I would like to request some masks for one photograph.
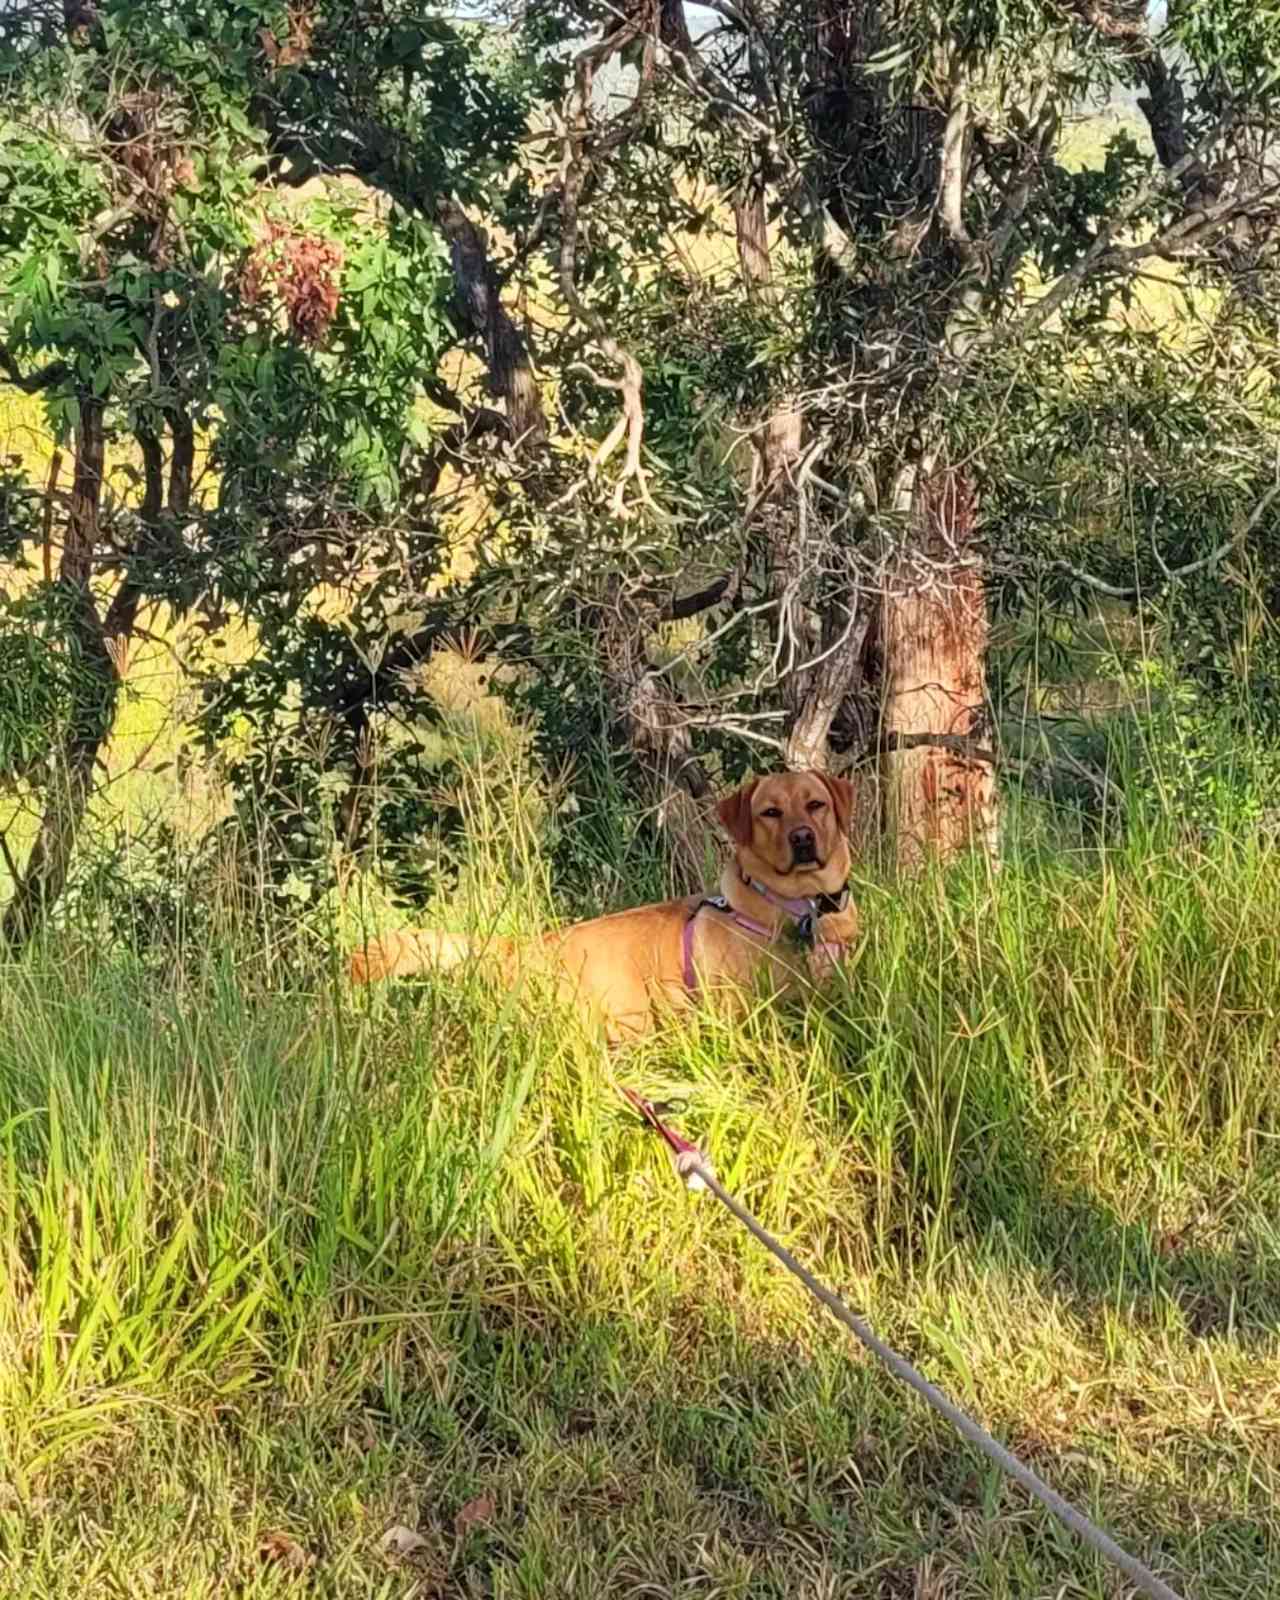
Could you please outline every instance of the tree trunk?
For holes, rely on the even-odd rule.
[[[525,343],[502,301],[498,280],[488,256],[487,239],[454,200],[445,198],[437,204],[437,219],[449,245],[455,285],[455,303],[468,329],[484,343],[490,393],[504,401],[512,439],[516,444],[545,441],[547,426],[537,382]]]
[[[974,494],[961,473],[941,469],[921,478],[915,486],[912,510],[917,534],[909,548],[893,558],[883,600],[879,628],[884,670],[882,786],[884,822],[899,865],[912,870],[928,858],[946,860],[971,846],[993,850],[997,841],[998,807],[993,768],[988,757],[964,750],[965,740],[979,741],[986,716],[985,669],[988,629],[982,567],[972,540]],[[894,737],[902,739],[903,748],[892,749]]]
[[[78,835],[92,794],[95,765],[112,728],[120,683],[111,641],[130,639],[140,598],[134,585],[125,577],[103,621],[99,615],[91,587],[101,493],[105,446],[102,403],[82,396],[80,421],[77,429],[73,484],[64,546],[58,581],[70,608],[72,644],[77,656],[77,700],[45,799],[45,809],[35,843],[0,924],[0,942],[19,948],[31,938],[65,889]]]
[[[776,304],[768,231],[765,182],[760,172],[752,172],[732,196],[737,248],[744,284],[752,298]]]
[[[45,798],[45,807],[36,841],[0,925],[0,940],[11,948],[21,948],[34,934],[65,889],[78,835],[92,794],[95,765],[113,721],[116,697],[113,666],[104,649],[101,662],[82,664],[91,672],[97,691],[94,705],[77,707],[77,721],[84,724],[63,743]]]

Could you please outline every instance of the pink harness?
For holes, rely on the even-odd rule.
[[[837,897],[823,895],[817,899],[783,899],[752,879],[744,878],[745,883],[768,902],[778,907],[794,922],[797,940],[834,961],[842,946],[832,941],[816,941],[814,937],[817,917],[821,912],[842,909],[848,891]],[[690,911],[683,928],[683,976],[686,989],[692,994],[698,989],[693,957],[694,933],[697,916],[704,909],[712,909],[726,916],[739,927],[766,940],[770,938],[773,930],[733,909],[724,896],[700,900]]]

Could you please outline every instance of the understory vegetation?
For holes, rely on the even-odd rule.
[[[855,878],[867,932],[854,964],[828,1002],[765,1010],[734,1031],[707,1022],[609,1060],[549,1011],[458,982],[402,985],[352,1000],[334,962],[360,915],[257,898],[256,915],[209,890],[201,925],[130,939],[127,919],[69,924],[7,973],[0,994],[0,1227],[6,1287],[0,1299],[0,1518],[11,1594],[318,1595],[1116,1596],[1116,1578],[873,1365],[706,1195],[689,1195],[616,1092],[619,1082],[686,1105],[678,1124],[713,1156],[724,1183],[891,1340],[1054,1483],[1196,1600],[1280,1593],[1277,1408],[1280,873],[1264,833],[1239,826],[1191,829],[1153,801],[1134,802],[1115,830],[1067,828],[1031,799],[1011,817],[1002,870],[974,858],[905,886],[865,865]],[[472,750],[456,798],[476,848],[452,914],[477,927],[545,921],[554,808],[511,805],[523,774]],[[634,855],[624,899],[660,891],[662,863]],[[595,818],[596,837],[626,834],[619,816]]]

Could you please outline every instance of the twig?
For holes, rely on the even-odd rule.
[[[1156,558],[1167,581],[1182,579],[1218,563],[1255,530],[1280,492],[1280,460],[1277,480],[1258,501],[1246,522],[1240,529],[1204,556],[1173,569],[1169,568],[1156,551]],[[1129,601],[1137,600],[1142,592],[1140,586],[1117,586],[1059,558],[1050,564],[1052,570],[1064,572],[1095,591],[1112,598]]]
[[[15,887],[19,885],[21,881],[20,874],[9,847],[7,839],[7,830],[0,830],[0,854],[3,858],[4,864]]]

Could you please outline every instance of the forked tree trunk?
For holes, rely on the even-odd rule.
[[[916,536],[892,565],[881,608],[880,633],[884,672],[882,786],[885,826],[899,866],[911,870],[930,858],[945,860],[970,847],[995,850],[999,803],[990,758],[976,752],[985,718],[985,666],[988,626],[982,567],[972,539],[974,505],[972,490],[960,473],[941,469],[918,482],[912,499]]]
[[[712,797],[711,785],[696,755],[689,722],[666,676],[654,671],[646,649],[654,623],[617,584],[600,612],[598,631],[599,654],[607,676],[609,705],[618,713],[619,742],[631,753],[642,770],[646,804],[667,845],[672,890],[679,894],[692,892],[705,883]]]

